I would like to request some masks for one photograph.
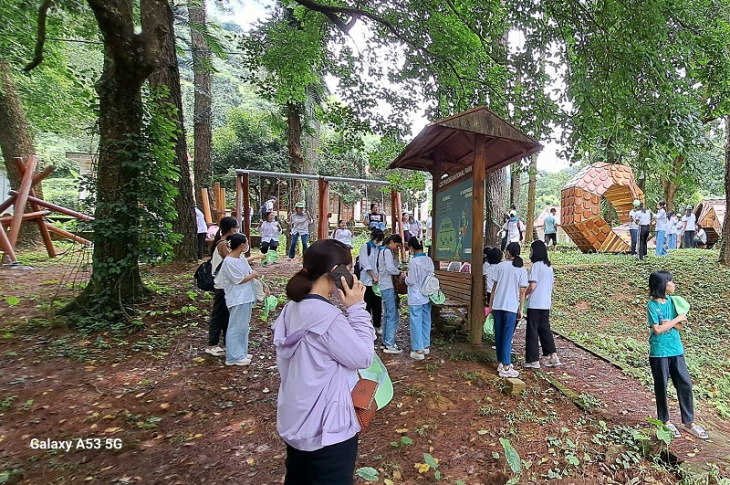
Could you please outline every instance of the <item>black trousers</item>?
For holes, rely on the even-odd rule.
[[[658,419],[665,423],[669,420],[669,415],[667,399],[668,380],[670,376],[677,393],[680,409],[682,423],[687,424],[694,423],[693,395],[691,379],[686,366],[684,355],[669,357],[650,357],[649,360],[654,382],[654,389],[657,408],[657,415]]]
[[[376,328],[381,328],[382,312],[382,299],[374,293],[371,286],[366,286],[366,292],[365,290],[364,300],[366,304],[366,310],[371,314],[373,326]]]
[[[276,251],[279,245],[279,242],[274,240],[273,240],[265,242],[261,242],[261,246],[260,249],[262,254],[266,254],[267,253],[269,249]]]
[[[639,259],[643,259],[647,254],[647,248],[648,240],[650,233],[650,225],[641,225],[639,228],[639,248],[638,252],[639,256]]]
[[[684,238],[683,245],[684,248],[694,248],[695,244],[694,239],[696,231],[685,231],[683,237]]]
[[[198,258],[196,259],[203,259],[204,254],[205,250],[205,245],[206,241],[207,233],[197,233],[198,251]]]
[[[539,347],[542,347],[543,355],[547,356],[556,352],[556,348],[553,335],[550,328],[549,315],[551,310],[547,309],[527,309],[527,322],[525,342],[526,347],[525,362],[531,363],[539,361]]]
[[[350,485],[354,483],[354,472],[358,446],[358,436],[354,435],[351,439],[313,451],[301,451],[287,445],[286,474],[284,485]]]
[[[225,299],[225,291],[217,289],[213,291],[214,295],[213,304],[209,326],[209,334],[208,345],[213,346],[218,345],[222,336],[224,341],[229,321],[229,311]]]

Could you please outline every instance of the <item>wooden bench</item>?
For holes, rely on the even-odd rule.
[[[469,308],[472,295],[471,280],[472,275],[468,273],[452,272],[440,269],[435,271],[435,275],[439,281],[441,290],[446,298],[443,304],[434,306],[441,308],[446,308],[453,309],[456,314],[468,329],[469,327]],[[481,295],[483,303],[486,295]]]

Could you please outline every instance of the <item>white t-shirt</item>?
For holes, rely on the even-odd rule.
[[[638,211],[636,209],[632,209],[629,213],[629,219],[630,217],[629,224],[629,230],[638,230],[638,224],[636,224],[635,220],[637,219],[637,215]]]
[[[694,214],[695,213],[690,213],[689,217],[686,215],[682,217],[682,222],[684,223],[683,228],[684,231],[695,231],[696,227],[696,218]]]
[[[414,222],[410,223],[410,230],[409,228],[410,233],[420,239],[421,237],[421,231],[422,231],[420,223],[418,221],[414,220]]]
[[[277,221],[270,222],[266,221],[261,224],[261,242],[267,242],[274,241],[279,242],[279,236],[281,235],[282,231]]]
[[[379,275],[379,286],[381,290],[391,289],[395,288],[392,281],[392,276],[398,276],[400,272],[394,257],[393,252],[388,248],[386,247],[378,252],[376,256],[377,268],[377,273]]]
[[[202,212],[199,208],[195,207],[196,222],[197,230],[197,234],[203,233],[207,233],[208,229],[204,216]]]
[[[675,235],[679,234],[678,225],[678,220],[677,218],[674,214],[667,222],[667,235]]]
[[[508,236],[508,242],[520,242],[520,232],[524,233],[525,229],[524,223],[519,219],[515,221],[510,220],[502,227],[507,230]]]
[[[360,280],[365,286],[373,286],[373,280],[367,270],[371,270],[377,277],[378,273],[376,263],[377,254],[381,249],[369,242],[362,245],[359,252],[359,264],[361,269]],[[368,254],[368,245],[370,248],[370,254]]]
[[[494,275],[494,280],[497,287],[496,292],[492,296],[494,302],[491,310],[499,310],[517,313],[519,308],[519,302],[520,288],[526,288],[528,284],[527,270],[523,267],[519,268],[513,266],[513,260],[507,260],[496,265]]]
[[[701,244],[706,244],[707,242],[707,236],[705,231],[703,230],[705,229],[699,228],[701,229],[697,232],[695,237],[699,239],[703,243]]]
[[[291,216],[291,234],[308,235],[309,233],[309,226],[310,218],[306,212],[303,212],[301,215],[295,212]]]
[[[337,228],[334,233],[334,239],[339,241],[351,248],[352,246],[352,241],[353,233],[348,229],[341,229]]]
[[[429,216],[426,222],[426,237],[431,238],[432,238],[432,223],[433,225],[432,217]]]
[[[220,285],[224,289],[225,293],[226,304],[228,308],[238,305],[255,302],[255,294],[251,280],[244,283],[240,283],[243,278],[252,273],[252,270],[244,255],[239,258],[227,256],[224,260],[220,270],[215,280],[217,285]]]
[[[529,296],[528,303],[528,308],[533,309],[545,309],[549,310],[551,307],[551,297],[554,280],[554,275],[553,268],[541,261],[533,264],[530,273],[528,280],[529,283],[536,283],[534,290]]]
[[[654,217],[656,221],[656,231],[667,231],[667,222],[666,211],[663,209],[659,209],[659,210]]]
[[[638,218],[639,225],[649,225],[650,223],[652,214],[651,210],[647,209],[643,211],[640,210],[636,211],[636,215],[635,216],[637,220]]]
[[[418,253],[411,258],[408,265],[408,273],[405,282],[407,285],[407,301],[408,305],[423,305],[429,302],[429,297],[422,294],[421,289],[428,275],[434,272],[434,268],[433,261],[423,253]]]

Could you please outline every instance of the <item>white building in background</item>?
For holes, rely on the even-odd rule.
[[[6,173],[4,166],[0,166],[0,202],[4,201],[7,197],[8,193],[11,189],[11,185]],[[13,205],[3,213],[13,214]]]

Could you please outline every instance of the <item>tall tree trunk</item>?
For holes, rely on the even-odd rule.
[[[719,262],[725,266],[730,266],[730,210],[726,210],[721,238]],[[725,129],[726,133],[725,156],[725,194],[726,208],[730,208],[730,116],[725,116]]]
[[[202,33],[207,31],[206,14],[206,0],[191,0],[188,4],[188,8],[191,27],[192,53],[194,76],[194,114],[193,118],[194,134],[194,172],[195,188],[194,193],[198,206],[202,208],[201,189],[210,187],[212,168],[211,160],[212,118],[212,100],[211,61],[210,50],[205,38]]]
[[[97,316],[116,311],[123,311],[148,293],[142,282],[138,265],[138,222],[127,208],[136,207],[139,201],[135,190],[127,189],[137,181],[140,173],[135,169],[141,139],[143,107],[141,89],[148,76],[155,70],[167,32],[165,17],[169,6],[166,0],[140,0],[141,17],[150,16],[157,20],[146,23],[151,27],[137,34],[135,11],[136,2],[132,0],[86,0],[93,12],[104,40],[104,63],[102,73],[96,87],[99,97],[99,123],[100,135],[97,171],[94,247],[91,279],[84,291],[66,308],[67,312],[81,312]]]
[[[520,203],[520,189],[521,167],[520,161],[510,164],[510,193],[509,195],[510,205],[516,207],[514,208],[519,209]]]
[[[678,186],[676,181],[680,174],[684,163],[684,155],[678,155],[673,162],[673,170],[671,175],[666,179],[662,179],[661,183],[663,191],[663,198],[667,205],[667,209],[671,211],[676,211],[674,201]]]
[[[310,174],[315,174],[314,168],[317,162],[321,129],[321,125],[317,119],[312,120],[313,130],[313,134],[303,133],[304,157],[304,172]],[[318,239],[317,222],[316,218],[319,213],[319,197],[317,196],[319,189],[318,181],[307,181],[305,197],[306,210],[312,217],[313,221],[309,226],[310,241]],[[325,214],[329,211],[325,208]]]
[[[286,104],[287,116],[287,143],[289,158],[289,169],[291,173],[301,174],[305,173],[304,158],[301,147],[302,131],[302,115],[299,106],[293,103]],[[294,203],[303,201],[303,185],[300,179],[292,180],[292,198]]]
[[[526,226],[526,232],[524,240],[525,248],[533,241],[534,229],[534,222],[536,214],[536,190],[537,168],[537,154],[533,154],[530,161],[529,172],[528,198],[527,203]]]
[[[174,261],[194,261],[197,257],[197,229],[194,211],[193,192],[184,126],[182,99],[179,70],[175,46],[174,19],[172,9],[167,5],[164,19],[147,16],[142,16],[142,28],[148,30],[155,27],[149,23],[164,20],[167,24],[167,35],[161,49],[157,70],[149,78],[150,86],[154,91],[162,87],[167,87],[168,95],[159,100],[174,107],[176,128],[175,151],[175,162],[179,170],[179,176],[176,182],[178,193],[174,201],[177,217],[173,222],[173,232],[182,235],[181,242],[174,247]]]
[[[485,245],[495,246],[499,247],[500,243],[499,232],[502,226],[502,218],[507,206],[506,180],[508,168],[504,168],[487,174],[486,179],[485,194],[486,198],[485,203]]]
[[[13,161],[13,157],[21,157],[25,159],[36,154],[30,129],[25,114],[20,96],[13,79],[10,67],[5,60],[0,59],[0,146],[4,160],[7,174],[12,188],[16,190],[20,187],[21,177]],[[36,225],[26,223],[21,225],[21,230],[18,241],[18,247],[33,247],[41,243],[40,234]],[[43,197],[40,183],[34,187],[37,197]],[[0,194],[0,203],[4,200],[7,194]]]

